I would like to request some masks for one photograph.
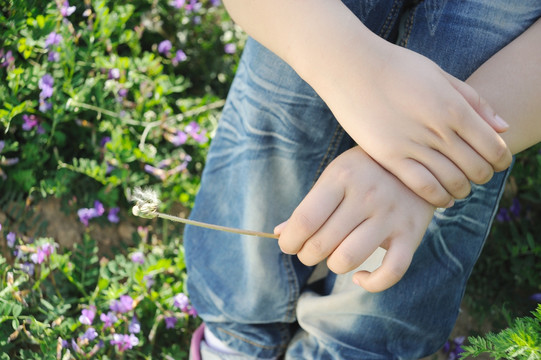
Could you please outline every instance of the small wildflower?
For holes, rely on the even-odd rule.
[[[198,2],[198,0],[190,0],[190,3],[185,5],[185,9],[187,13],[196,12],[202,8],[202,3]]]
[[[519,217],[521,209],[520,201],[515,197],[512,202],[511,206],[510,206],[509,210],[515,217]]]
[[[5,141],[1,140],[0,141],[0,153],[1,153],[5,146]],[[1,229],[1,223],[0,225],[0,231]]]
[[[170,329],[174,328],[178,320],[176,317],[166,317],[164,318],[166,329]]]
[[[49,48],[53,46],[58,45],[62,42],[63,38],[61,34],[57,34],[57,33],[53,31],[47,37],[45,41],[45,45],[48,49]]]
[[[9,248],[13,248],[15,244],[16,238],[16,234],[13,232],[9,232],[7,236],[6,235],[7,244]]]
[[[125,313],[131,311],[133,308],[133,299],[128,295],[122,295],[119,300],[113,300],[113,301],[110,305],[110,309],[113,311],[120,313]]]
[[[189,304],[189,300],[187,296],[183,293],[180,293],[174,296],[174,306],[178,308],[182,311],[183,311],[188,308]]]
[[[128,329],[130,333],[135,334],[139,333],[141,329],[140,326],[140,324],[137,318],[134,316],[132,319],[132,320],[129,325]]]
[[[236,51],[236,44],[232,43],[227,43],[229,44],[225,44],[224,48],[224,52],[227,54],[234,54]]]
[[[143,277],[143,281],[145,281],[145,284],[148,290],[150,288],[154,285],[155,281],[152,275],[146,275]]]
[[[21,265],[21,270],[26,273],[30,276],[33,276],[34,274],[35,269],[35,265],[31,263],[27,262],[26,262]]]
[[[109,222],[113,223],[117,223],[119,222],[119,218],[118,214],[120,210],[120,208],[118,207],[114,207],[109,210],[108,215],[107,217]]]
[[[39,110],[42,112],[46,112],[52,109],[52,103],[48,102],[45,100],[41,98],[40,97],[39,104]]]
[[[41,264],[42,263],[54,252],[55,246],[49,243],[45,243],[44,245],[38,246],[37,251],[31,255],[31,259],[33,263],[37,264]]]
[[[10,67],[14,66],[15,59],[11,50],[9,50],[5,53],[4,54],[4,49],[0,49],[0,67]]]
[[[185,0],[174,0],[169,4],[172,6],[176,8],[177,9],[179,9],[183,7],[185,3]]]
[[[79,321],[83,324],[87,325],[91,325],[94,319],[96,312],[96,307],[92,305],[88,309],[84,309],[82,310],[82,314],[79,318]]]
[[[530,296],[530,299],[536,302],[541,303],[541,293],[537,293]]]
[[[108,73],[108,79],[118,80],[120,77],[120,70],[117,68],[112,68],[114,69],[110,69]]]
[[[139,340],[135,335],[131,334],[115,334],[114,333],[113,338],[110,342],[111,345],[116,345],[118,351],[122,352],[128,349],[130,349],[134,346],[138,345],[139,341]]]
[[[138,251],[139,252],[132,253],[130,258],[132,262],[136,263],[143,264],[145,259],[144,260],[144,255],[142,252]]]
[[[111,137],[109,136],[104,136],[100,141],[100,147],[104,148],[106,144],[111,141]]]
[[[165,40],[161,42],[160,42],[158,46],[158,52],[162,54],[163,55],[168,55],[171,49],[172,49],[172,45],[170,41],[169,40]]]
[[[38,125],[38,121],[36,116],[32,114],[33,115],[28,115],[24,114],[23,116],[23,120],[24,122],[22,126],[22,129],[26,131],[30,131],[33,128]]]
[[[53,62],[58,62],[60,59],[60,54],[57,52],[53,51],[49,51],[48,56],[48,61]]]
[[[166,136],[166,139],[176,146],[180,146],[186,143],[188,136],[185,132],[179,130],[173,135],[167,134],[170,136]]]
[[[97,332],[93,327],[89,327],[84,334],[83,333],[82,339],[86,339],[90,341],[91,341],[98,337],[98,333]]]
[[[210,0],[211,5],[215,7],[220,6],[221,4],[221,0]]]
[[[183,62],[187,60],[187,56],[183,50],[177,50],[176,53],[175,57],[172,60],[173,65],[178,65],[178,63]]]
[[[496,220],[500,222],[507,222],[511,221],[511,217],[507,208],[500,208],[496,216]]]
[[[46,74],[39,80],[38,87],[41,89],[40,98],[45,99],[49,98],[52,96],[53,92],[54,79],[53,78],[50,74]]]
[[[69,2],[66,0],[65,0],[62,5],[60,9],[60,12],[63,17],[67,17],[74,13],[76,9],[76,7],[74,6],[69,6]]]
[[[113,312],[109,312],[106,314],[102,313],[100,316],[100,320],[104,323],[104,328],[111,327],[112,327],[114,323],[118,320],[116,316]]]
[[[145,172],[155,176],[163,181],[164,179],[165,181],[165,171],[148,164],[145,164],[144,168]]]

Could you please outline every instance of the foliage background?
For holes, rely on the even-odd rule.
[[[228,17],[219,0],[82,0],[76,1],[0,0],[0,215],[0,250],[0,358],[43,359],[98,358],[186,358],[189,336],[199,321],[191,315],[189,305],[179,303],[179,294],[184,294],[184,266],[180,230],[156,221],[139,221],[126,214],[130,207],[130,188],[144,185],[153,187],[163,200],[161,212],[191,208],[208,148],[246,36]],[[541,157],[538,146],[518,155],[494,228],[471,279],[465,302],[480,323],[488,319],[497,329],[505,327],[513,317],[528,315],[537,301],[530,296],[541,292],[541,245],[540,241]],[[61,202],[63,211],[84,223],[81,243],[62,249],[48,234],[47,223],[33,212],[38,204],[54,198]],[[102,249],[103,241],[91,237],[93,229],[110,227],[119,222],[134,223],[131,244],[117,244],[118,249]],[[133,308],[125,312],[115,312],[110,307],[123,296],[131,297]],[[126,343],[126,349],[115,343],[115,334],[135,335],[138,344]],[[98,319],[113,311],[117,316],[113,327]],[[95,319],[81,321],[82,310],[95,312]],[[134,317],[140,324],[139,332],[131,332]],[[96,337],[90,336],[90,328],[96,331]]]

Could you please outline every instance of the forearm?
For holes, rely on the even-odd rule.
[[[515,154],[541,141],[541,18],[524,33],[492,57],[477,70],[466,82],[476,89],[510,125],[510,129],[501,135],[511,151]]]
[[[367,73],[379,64],[373,59],[381,48],[382,52],[389,45],[374,34],[339,0],[232,0],[224,0],[225,5],[232,18],[251,36],[285,61],[324,98],[333,91],[329,88],[330,79],[340,80],[349,76],[345,71],[353,66]]]

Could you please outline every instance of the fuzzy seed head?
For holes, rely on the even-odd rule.
[[[161,201],[158,198],[157,193],[153,190],[149,188],[143,189],[139,187],[135,187],[133,191],[133,199],[136,203],[132,210],[132,212],[134,215],[146,218],[153,218],[157,216],[157,210]]]

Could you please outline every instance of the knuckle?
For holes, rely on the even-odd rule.
[[[438,207],[443,207],[447,205],[451,201],[451,197],[441,186],[438,182],[434,180],[434,181],[423,182],[416,185],[416,193],[430,203]]]
[[[310,254],[311,257],[315,257],[319,259],[320,259],[324,258],[327,254],[325,245],[321,239],[317,238],[310,238],[304,245],[302,251],[302,253],[306,253]]]
[[[293,225],[298,233],[304,235],[302,236],[308,237],[312,235],[317,229],[316,225],[307,215],[303,213],[297,212],[292,215],[292,221]]]
[[[351,252],[342,250],[340,249],[335,250],[332,255],[328,258],[327,263],[328,269],[337,274],[343,274],[349,272],[357,267],[357,260],[355,256]]]
[[[462,176],[453,181],[448,189],[452,195],[456,198],[464,198],[469,194],[471,190],[471,186],[470,183],[466,177]]]

